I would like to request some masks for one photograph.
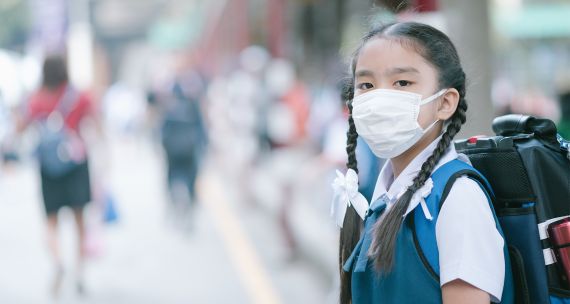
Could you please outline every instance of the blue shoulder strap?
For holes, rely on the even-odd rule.
[[[445,164],[436,170],[431,176],[434,185],[430,194],[426,199],[426,204],[430,212],[434,219],[430,221],[425,219],[422,212],[414,212],[412,223],[413,227],[414,241],[421,259],[428,270],[435,278],[439,280],[440,269],[439,268],[439,255],[436,238],[435,228],[439,212],[456,179],[462,176],[467,176],[479,183],[486,194],[490,202],[492,201],[493,193],[489,183],[478,171],[468,164],[462,161],[456,159]]]
[[[426,219],[421,212],[415,212],[411,220],[414,243],[417,251],[423,263],[435,279],[439,281],[440,268],[439,265],[439,253],[437,247],[435,228],[436,223],[439,212],[456,179],[462,176],[467,176],[477,182],[485,192],[499,232],[504,238],[504,234],[492,204],[494,198],[494,194],[489,183],[481,173],[471,166],[459,160],[453,160],[442,166],[431,175],[434,186],[431,193],[426,200],[427,207],[435,220],[430,221]],[[506,242],[503,250],[505,261],[505,279],[501,301],[501,303],[514,303],[515,301],[513,277],[508,248]]]

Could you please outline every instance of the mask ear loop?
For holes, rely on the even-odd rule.
[[[439,91],[433,95],[421,101],[420,105],[423,105],[433,101],[441,96],[446,93],[448,89],[444,88]],[[440,119],[437,119],[425,129],[423,129],[423,134],[427,133],[436,123],[440,121]],[[443,134],[449,125],[451,121],[447,120],[443,123],[442,134]]]
[[[440,119],[436,119],[433,123],[428,126],[427,128],[423,129],[423,134],[425,134],[432,128],[440,121]],[[445,128],[445,125],[444,126]]]
[[[433,95],[425,99],[420,102],[420,105],[423,105],[428,103],[436,99],[441,96],[445,93],[447,92],[447,88],[446,88],[439,91]]]

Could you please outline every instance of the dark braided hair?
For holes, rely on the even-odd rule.
[[[372,30],[365,35],[360,46],[353,55],[351,71],[353,81],[357,61],[360,51],[367,42],[373,38],[389,39],[397,41],[405,47],[410,47],[432,64],[437,69],[439,88],[455,88],[459,93],[460,98],[457,109],[449,120],[447,128],[433,153],[423,164],[419,173],[414,179],[412,184],[389,210],[383,214],[373,229],[373,242],[368,254],[374,259],[375,268],[379,271],[387,273],[392,270],[397,235],[403,221],[403,216],[409,205],[413,194],[424,185],[439,161],[466,120],[467,103],[465,99],[466,89],[466,78],[456,50],[449,38],[440,31],[428,25],[412,22],[385,25]],[[346,215],[340,238],[340,252],[339,261],[342,266],[354,248],[360,235],[361,221],[354,209],[350,207]],[[352,117],[352,101],[354,94],[353,87],[350,95],[346,94],[347,104],[350,112],[347,146],[348,160],[347,167],[357,171],[355,153],[357,133]],[[341,282],[340,303],[351,303],[351,282],[350,273],[344,273],[341,269]]]
[[[348,258],[359,240],[362,221],[354,208],[348,208],[345,217],[340,236],[339,259],[341,282],[341,286],[345,286],[345,288],[341,288],[340,303],[349,303],[351,296],[350,292],[351,286],[350,274],[343,271],[342,267],[344,263]],[[347,101],[347,105],[349,112],[348,123],[349,121],[349,129],[347,133],[347,145],[346,149],[348,156],[347,168],[352,169],[358,174],[356,154],[357,138],[358,136],[352,115],[352,102],[354,95],[354,89],[353,78],[344,81],[343,94],[343,98]],[[344,289],[349,290],[348,294]]]

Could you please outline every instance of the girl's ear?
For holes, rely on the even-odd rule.
[[[444,121],[452,117],[456,110],[459,102],[460,96],[459,92],[454,88],[450,88],[442,97],[438,106],[437,114],[437,118]]]

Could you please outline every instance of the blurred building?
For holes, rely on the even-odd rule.
[[[487,132],[490,120],[494,115],[511,111],[525,112],[557,119],[556,97],[562,80],[568,78],[566,68],[570,62],[570,25],[567,17],[570,12],[570,2],[566,0],[453,1],[449,0],[333,0],[200,0],[178,1],[154,0],[86,0],[78,1],[56,0],[13,0],[0,2],[0,48],[11,50],[38,61],[42,54],[55,51],[66,51],[71,58],[72,80],[83,87],[91,87],[101,95],[105,87],[120,80],[136,87],[148,87],[152,77],[169,78],[168,73],[189,66],[197,66],[208,76],[224,74],[237,66],[239,52],[251,44],[265,46],[273,57],[282,57],[292,60],[299,69],[301,77],[311,85],[334,84],[346,70],[346,61],[362,35],[371,24],[396,20],[415,20],[429,23],[447,32],[456,43],[471,81],[469,93],[472,109],[479,114],[466,125],[471,132]],[[488,111],[493,104],[497,111]]]

